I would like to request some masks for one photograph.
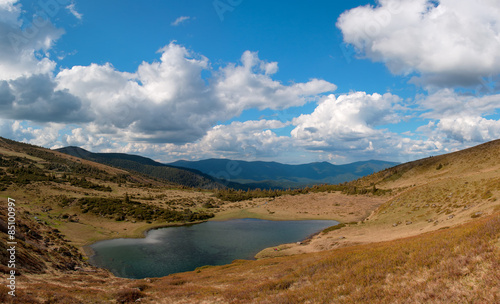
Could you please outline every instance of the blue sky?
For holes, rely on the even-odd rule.
[[[225,158],[300,163],[327,161],[338,164],[371,159],[379,159],[402,162],[458,150],[500,137],[499,94],[500,54],[500,4],[485,0],[474,3],[465,0],[291,1],[218,0],[214,1],[110,1],[45,0],[39,1],[0,0],[0,136],[52,148],[75,145],[94,151],[141,154],[165,162],[183,159]]]

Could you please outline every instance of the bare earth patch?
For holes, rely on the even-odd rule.
[[[328,193],[325,192],[321,193],[311,193],[304,195],[287,195],[275,198],[265,199],[261,199],[231,204],[226,206],[226,210],[216,215],[215,220],[223,220],[233,218],[251,217],[274,220],[296,220],[321,219],[336,220],[340,222],[357,222],[367,217],[370,213],[387,200],[387,197],[382,197],[367,195],[346,195],[339,192]]]

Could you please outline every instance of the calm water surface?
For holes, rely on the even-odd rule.
[[[116,239],[98,242],[90,246],[96,253],[89,261],[97,266],[109,269],[117,276],[138,279],[148,277],[159,277],[178,272],[191,271],[198,267],[206,265],[222,265],[231,263],[234,259],[253,259],[256,253],[265,248],[282,244],[300,241],[317,232],[334,225],[339,222],[328,220],[296,221],[272,221],[253,219],[240,219],[225,221],[212,221],[194,225],[186,226],[162,228],[149,231],[144,239]]]

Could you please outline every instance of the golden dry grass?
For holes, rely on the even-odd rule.
[[[500,140],[468,150],[402,165],[362,179],[353,183],[359,187],[370,187],[374,184],[381,189],[392,189],[391,195],[381,196],[349,196],[336,193],[316,193],[226,204],[217,200],[219,219],[248,216],[273,219],[301,219],[322,218],[335,219],[345,222],[357,221],[341,229],[318,235],[305,245],[288,244],[281,246],[278,255],[293,255],[252,261],[237,261],[229,265],[214,267],[204,267],[193,272],[178,274],[158,279],[132,280],[117,278],[103,270],[61,271],[53,269],[42,275],[27,274],[19,278],[19,298],[5,298],[5,287],[0,287],[0,302],[33,303],[108,303],[141,297],[141,303],[498,303],[500,291],[500,214],[500,165],[497,160],[500,153]],[[79,214],[80,223],[64,221],[58,217],[62,212],[78,213],[77,209],[59,207],[51,201],[56,195],[103,196],[97,191],[47,183],[35,183],[24,187],[12,186],[2,195],[16,198],[24,210],[28,210],[62,231],[66,237],[79,246],[91,241],[107,238],[140,235],[144,230],[164,223],[142,223],[120,222],[96,216]],[[122,185],[107,183],[114,191],[106,195],[120,197],[127,193],[143,203],[158,205],[172,202],[173,206],[184,207],[180,201],[186,202],[194,209],[201,208],[201,203],[210,197],[211,193],[171,189],[157,184],[152,186]],[[48,204],[53,210],[43,212]],[[106,166],[99,165],[102,170],[108,170]]]
[[[497,243],[500,233],[500,215],[496,214],[467,224],[398,240],[354,246],[323,252],[254,261],[236,261],[229,265],[203,268],[197,271],[172,275],[157,279],[131,280],[115,278],[104,273],[77,273],[55,276],[30,276],[19,283],[19,298],[32,298],[35,304],[50,299],[50,303],[102,303],[111,302],[128,293],[140,293],[143,297],[141,303],[498,303],[500,299],[500,248]]]
[[[347,222],[359,221],[367,217],[370,213],[387,200],[387,197],[382,197],[370,195],[346,195],[339,192],[322,192],[318,193],[310,193],[302,195],[286,195],[275,198],[261,199],[257,199],[235,203],[225,204],[223,211],[218,213],[215,219],[221,220],[233,218],[242,218],[249,217],[273,220],[296,220],[319,219],[338,220],[336,221]]]
[[[462,302],[495,303],[500,300],[500,250],[494,243],[500,234],[500,217],[497,215],[477,222],[447,230],[438,231],[415,237],[380,243],[350,247],[321,253],[263,260],[255,262],[238,262],[228,266],[204,269],[199,273],[195,272],[166,277],[157,281],[153,290],[159,291],[170,289],[164,293],[172,296],[171,303],[187,301],[198,304],[210,298],[215,303],[308,303],[458,303]],[[180,284],[174,282],[185,282]]]

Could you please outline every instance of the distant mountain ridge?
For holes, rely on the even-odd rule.
[[[230,188],[246,190],[259,188],[264,189],[298,188],[318,184],[336,184],[351,181],[359,178],[394,166],[399,163],[373,160],[359,162],[343,165],[336,165],[326,162],[319,162],[297,165],[291,165],[274,162],[233,160],[225,159],[209,159],[197,161],[188,161],[182,160],[167,164],[163,164],[146,157],[122,153],[94,153],[78,147],[72,146],[58,149],[56,151],[100,163],[134,171],[181,185],[189,187],[208,189],[223,188]]]
[[[318,162],[306,164],[294,165],[283,164],[277,162],[249,161],[222,159],[205,159],[207,160],[193,161],[182,160],[167,164],[169,165],[181,168],[195,169],[216,178],[244,184],[266,183],[274,187],[301,187],[309,185],[326,183],[331,184],[341,183],[354,180],[361,177],[398,165],[400,163],[381,161],[377,160],[363,161],[342,165],[334,165],[328,162]]]

